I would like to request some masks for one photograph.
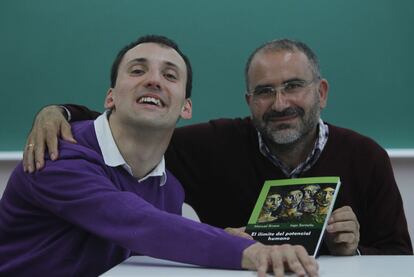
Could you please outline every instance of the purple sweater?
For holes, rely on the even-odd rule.
[[[0,276],[45,276],[51,273],[55,276],[96,276],[106,271],[135,253],[199,265],[226,268],[239,268],[243,250],[254,242],[229,235],[222,230],[186,219],[180,216],[184,195],[181,185],[173,175],[167,171],[167,182],[163,187],[153,183],[153,179],[149,178],[140,183],[121,167],[109,167],[105,165],[98,145],[92,120],[73,124],[72,128],[78,144],[60,142],[60,157],[58,161],[47,160],[45,169],[34,174],[25,174],[20,163],[12,174],[0,203]]]

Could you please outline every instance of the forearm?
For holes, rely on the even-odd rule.
[[[48,165],[43,172],[38,174],[36,182],[50,183],[50,186],[40,185],[36,190],[36,185],[31,193],[46,207],[59,216],[89,232],[123,247],[140,254],[204,266],[228,268],[240,268],[243,250],[255,242],[232,236],[220,229],[196,222],[158,209],[134,193],[115,189],[109,180],[99,175],[95,176],[83,176],[81,182],[78,173],[65,171],[60,168],[58,172],[53,173],[53,166],[59,162]],[[65,176],[65,184],[61,183],[54,185],[50,176]],[[75,161],[83,164],[82,169],[91,166],[83,161]],[[99,168],[92,169],[88,172],[98,172]]]

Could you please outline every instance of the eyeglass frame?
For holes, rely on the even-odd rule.
[[[300,90],[296,92],[302,92],[307,87],[316,81],[322,80],[319,76],[314,78],[310,80],[296,79],[286,81],[282,84],[278,86],[274,87],[273,86],[265,85],[258,88],[260,88],[264,89],[265,88],[271,89],[271,93],[264,94],[260,94],[256,93],[257,87],[252,91],[246,93],[247,96],[251,96],[257,99],[269,99],[275,97],[276,95],[279,91],[286,97],[291,97],[295,94],[293,92],[289,93],[286,92],[286,87],[296,82],[302,86],[297,88]],[[302,82],[301,84],[299,83]]]

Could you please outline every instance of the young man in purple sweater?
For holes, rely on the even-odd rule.
[[[250,56],[246,65],[246,100],[251,112],[251,117],[232,119],[220,119],[176,129],[166,155],[167,166],[182,183],[186,193],[185,201],[193,207],[202,221],[219,227],[232,226],[245,226],[265,180],[274,179],[319,176],[340,176],[342,184],[335,205],[335,209],[328,225],[325,240],[320,253],[337,255],[370,254],[413,254],[401,198],[386,151],[371,139],[350,130],[334,126],[321,120],[320,111],[326,106],[328,95],[328,82],[321,77],[318,60],[314,52],[304,43],[285,39],[268,42],[256,49]],[[64,120],[61,109],[56,107],[46,107],[37,117],[27,143],[37,143],[36,151],[28,147],[25,154],[26,169],[34,171],[34,158],[39,169],[43,166],[43,155],[46,137],[49,153],[57,155],[56,135],[62,129],[65,138],[70,139],[68,125]],[[72,117],[77,120],[97,117],[97,113],[80,106],[67,105]]]
[[[290,245],[269,247],[245,238],[231,235],[221,229],[180,217],[184,194],[180,183],[164,166],[164,155],[178,119],[191,117],[191,67],[189,61],[174,42],[162,36],[145,36],[122,49],[115,60],[111,76],[111,87],[108,91],[105,102],[106,111],[94,121],[77,122],[71,126],[77,144],[60,141],[60,159],[56,161],[46,160],[46,168],[33,174],[26,174],[21,163],[13,172],[0,203],[0,276],[40,276],[52,274],[58,276],[97,276],[134,254],[139,254],[204,266],[223,268],[242,268],[257,269],[260,276],[265,275],[269,266],[279,276],[283,275],[283,263],[300,276],[317,276],[317,265],[314,259],[308,256],[303,247]]]

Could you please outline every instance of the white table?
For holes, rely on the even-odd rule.
[[[352,276],[371,277],[409,277],[414,276],[414,271],[411,267],[414,263],[414,256],[365,256],[339,257],[323,256],[318,259],[320,269],[319,273],[321,277],[347,277]],[[205,277],[220,277],[235,276],[239,277],[248,276],[250,277],[257,276],[256,272],[244,270],[224,270],[203,268],[195,266],[141,256],[136,256],[129,259],[102,275],[107,277],[124,276],[167,277]],[[287,276],[293,276],[293,274],[287,274]]]

